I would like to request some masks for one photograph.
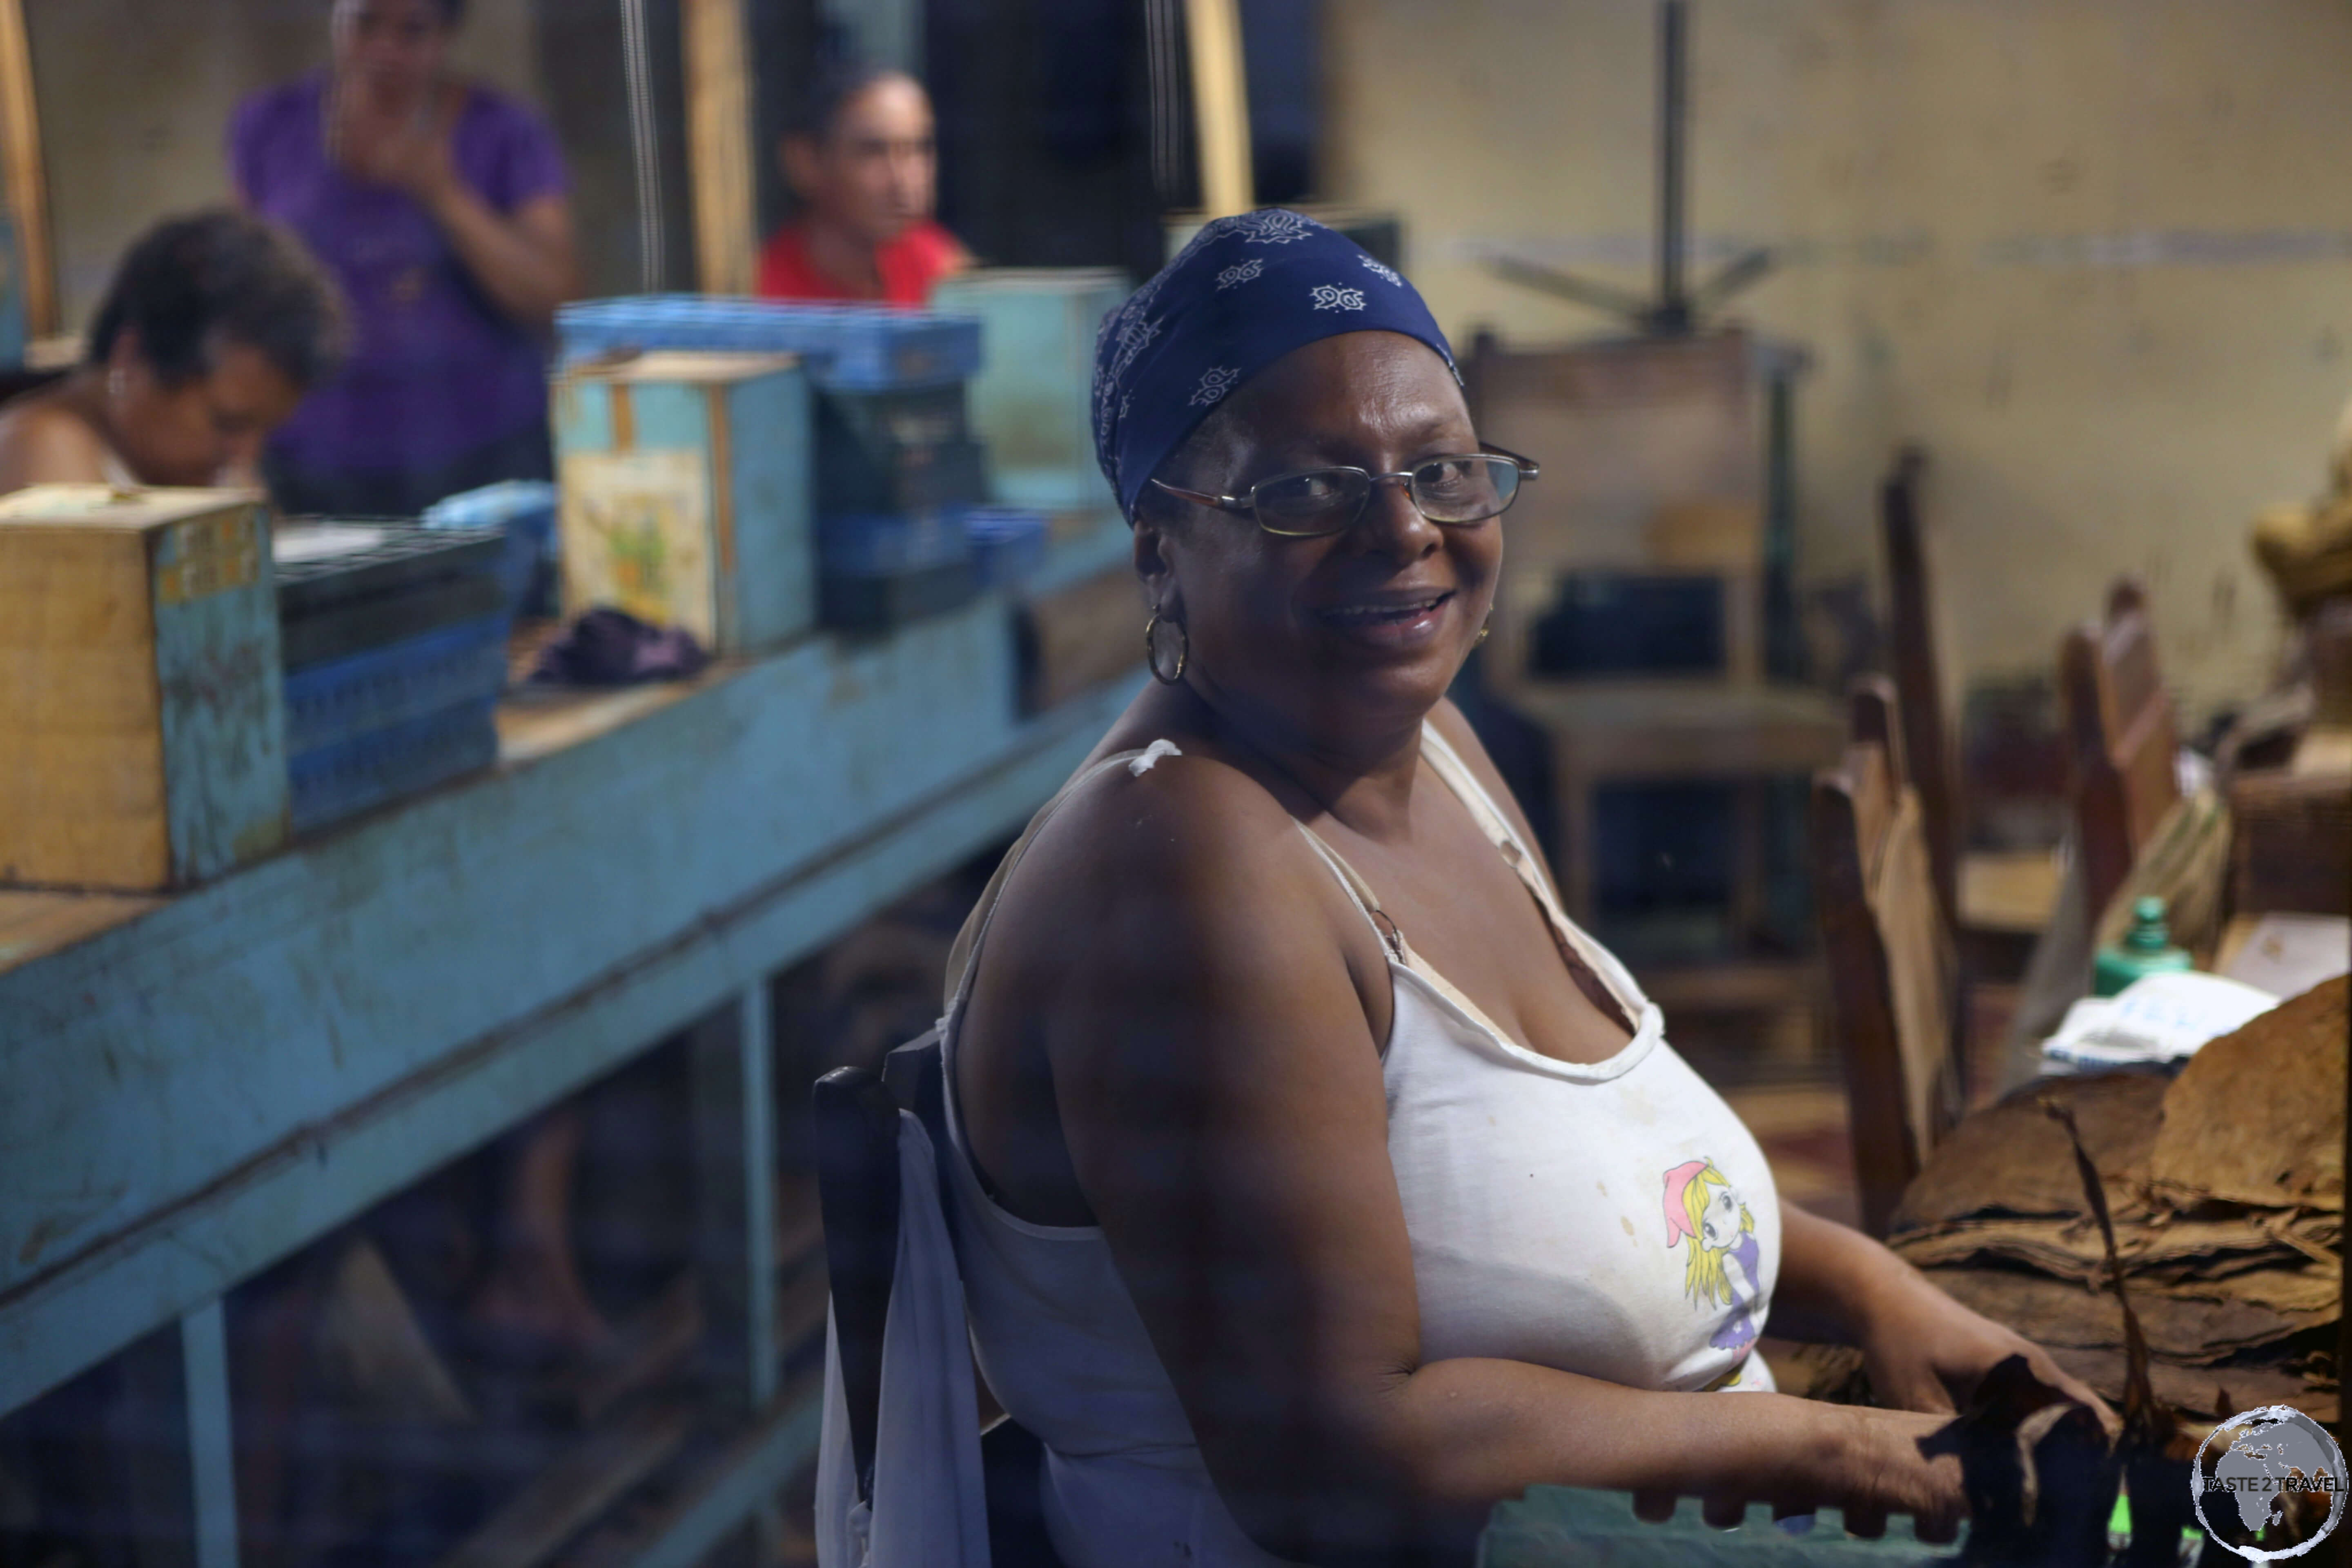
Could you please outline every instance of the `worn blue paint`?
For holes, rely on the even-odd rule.
[[[183,1316],[180,1325],[192,1489],[195,1568],[236,1568],[239,1555],[226,1346],[222,1305],[216,1297]]]
[[[1019,824],[1101,732],[1132,689],[1109,689],[1016,727],[1005,605],[994,598],[872,644],[812,640],[596,739],[426,797],[182,898],[131,923],[0,976],[0,1411],[15,1406],[626,1058]]]
[[[797,365],[738,379],[674,382],[634,378],[617,382],[584,373],[560,382],[553,402],[555,440],[559,452],[603,452],[616,447],[611,396],[615,384],[625,386],[631,404],[634,450],[680,448],[702,452],[709,461],[724,447],[727,472],[709,472],[714,527],[722,494],[731,513],[734,563],[730,573],[711,555],[719,578],[717,598],[719,647],[726,651],[761,650],[807,634],[815,625],[815,546],[812,522],[811,407],[807,377]]]
[[[982,319],[984,366],[968,385],[973,430],[988,443],[993,498],[1007,504],[1058,510],[1117,506],[1096,461],[1089,406],[1097,330],[1107,314],[1126,298],[1130,287],[1124,275],[1106,268],[986,270],[942,281],[934,292],[934,309]]]
[[[289,785],[277,609],[266,515],[257,503],[158,526],[147,531],[172,883],[183,885],[212,878],[277,848],[289,834]],[[174,582],[205,581],[225,574],[230,585],[185,595],[169,591]]]

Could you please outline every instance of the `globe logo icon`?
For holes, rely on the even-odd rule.
[[[2213,1429],[2199,1450],[2191,1478],[2192,1498],[2199,1521],[2220,1544],[2249,1561],[2263,1562],[2302,1555],[2332,1533],[2342,1520],[2347,1482],[2344,1457],[2334,1437],[2316,1421],[2290,1406],[2275,1405],[2242,1413]]]

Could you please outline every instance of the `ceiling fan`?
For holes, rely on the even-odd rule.
[[[1694,289],[1685,280],[1686,217],[1687,0],[1658,0],[1657,233],[1654,295],[1647,300],[1621,288],[1511,256],[1488,257],[1487,268],[1504,279],[1621,317],[1646,336],[1685,337],[1701,329],[1706,315],[1772,271],[1776,258],[1769,247],[1752,247],[1733,258]]]

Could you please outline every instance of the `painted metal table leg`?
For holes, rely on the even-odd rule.
[[[763,1410],[776,1396],[780,1373],[780,1349],[777,1340],[776,1173],[777,1160],[771,993],[764,978],[744,990],[739,1001],[742,1122],[748,1373],[751,1407]]]
[[[226,1334],[221,1301],[216,1298],[181,1318],[181,1335],[194,1523],[195,1568],[236,1568],[239,1554]]]
[[[753,1410],[762,1409],[774,1398],[780,1369],[776,1335],[775,1142],[772,1033],[765,982],[740,992],[733,1005],[709,1017],[692,1032],[698,1201],[699,1258],[709,1331],[709,1361],[714,1384],[724,1398]]]

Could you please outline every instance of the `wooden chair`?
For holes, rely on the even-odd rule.
[[[1898,705],[1890,680],[1874,677],[1856,683],[1850,700],[1852,735],[1842,763],[1815,776],[1810,828],[1817,908],[1830,983],[1832,1018],[1846,1075],[1861,1216],[1868,1233],[1884,1237],[1901,1194],[1962,1110],[1952,942],[1934,886],[1922,804],[1905,776]]]
[[[2066,634],[2060,649],[2059,674],[2070,757],[2071,790],[2089,911],[2095,921],[2107,907],[2157,827],[2180,795],[2176,761],[2178,736],[2172,704],[2160,677],[2145,592],[2127,578],[2112,586],[2104,622],[2085,623]]]
[[[1808,774],[1837,757],[1843,731],[1835,703],[1812,689],[1764,679],[1763,537],[1766,436],[1757,345],[1738,332],[1516,351],[1482,337],[1465,368],[1481,437],[1538,458],[1546,467],[1507,519],[1510,545],[1480,662],[1489,693],[1546,734],[1559,838],[1554,868],[1568,911],[1581,922],[1592,921],[1595,799],[1606,785],[1705,780],[1727,784],[1738,791],[1738,841],[1728,922],[1737,941],[1762,923],[1761,780]],[[1701,674],[1564,677],[1536,669],[1537,624],[1557,602],[1567,573],[1716,578],[1721,586],[1722,668]],[[1814,977],[1811,963],[1757,963],[1643,974],[1663,1005],[1709,1005],[1731,994],[1742,1009],[1810,1006]]]
[[[1906,447],[1880,489],[1880,515],[1889,590],[1889,640],[1895,691],[1900,704],[1906,773],[1920,797],[1939,903],[1957,937],[1975,947],[2018,944],[2048,925],[2063,874],[2056,856],[2043,851],[1971,851],[1966,847],[1966,811],[1950,727],[1946,721],[1935,626],[1923,506],[1927,461],[1920,447]]]
[[[814,1135],[836,1342],[839,1350],[857,1494],[866,1502],[872,1500],[880,1398],[884,1334],[898,1250],[900,1196],[899,1118],[902,1109],[918,1115],[941,1160],[953,1157],[945,1125],[940,1051],[934,1035],[891,1052],[881,1072],[856,1066],[835,1069],[818,1079],[814,1089]],[[982,1432],[982,1450],[992,1562],[1030,1568],[1061,1568],[1045,1529],[1040,1494],[1044,1450],[1036,1436],[1001,1415]],[[952,1191],[942,1171],[942,1192]]]

